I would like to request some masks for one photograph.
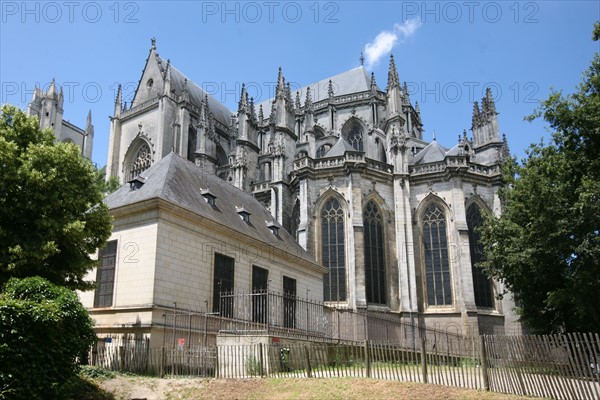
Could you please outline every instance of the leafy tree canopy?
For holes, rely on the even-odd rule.
[[[11,278],[6,285],[4,293],[0,294],[0,399],[61,399],[68,398],[64,392],[65,384],[76,377],[78,369],[77,360],[85,354],[97,339],[93,329],[93,322],[73,291],[53,284],[39,277],[22,279]]]
[[[54,283],[76,289],[89,289],[91,285],[82,279],[86,272],[96,264],[89,256],[99,247],[103,246],[111,231],[111,219],[106,206],[102,202],[103,195],[108,189],[100,174],[89,160],[82,158],[78,149],[74,144],[56,143],[53,133],[49,130],[39,131],[37,119],[27,117],[24,112],[13,106],[3,105],[0,111],[0,287],[11,277],[41,276]]]
[[[600,57],[596,54],[575,93],[566,96],[559,92],[552,92],[529,119],[543,117],[554,131],[550,145],[542,143],[530,147],[526,158],[519,164],[513,159],[504,164],[505,182],[500,194],[504,207],[500,218],[488,218],[481,230],[486,260],[481,264],[489,274],[504,281],[517,298],[522,321],[536,332],[592,331],[600,333]],[[596,22],[593,39],[600,40],[600,23]]]

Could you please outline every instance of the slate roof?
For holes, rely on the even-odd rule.
[[[430,143],[418,153],[415,156],[410,163],[414,165],[424,164],[442,161],[446,158],[447,149],[442,146],[435,140]]]
[[[339,137],[337,141],[329,150],[323,157],[333,157],[344,156],[347,151],[355,152],[356,151],[343,137]]]
[[[125,185],[107,197],[104,201],[110,209],[114,209],[138,203],[149,199],[159,198],[192,212],[201,217],[235,230],[239,233],[259,240],[268,245],[284,250],[293,255],[315,264],[314,258],[299,245],[285,229],[279,229],[278,237],[274,235],[266,224],[274,219],[269,211],[255,198],[213,175],[205,173],[193,163],[172,152],[142,173],[145,182],[139,189],[131,190],[129,185]],[[202,189],[208,189],[216,198],[216,207],[210,206],[202,195]],[[236,207],[243,207],[245,211],[251,214],[249,224],[243,221],[237,212]]]
[[[170,66],[171,72],[171,85],[178,95],[181,94],[185,79],[187,79],[187,86],[191,103],[200,108],[203,101],[207,93],[201,88],[171,64]],[[208,94],[208,99],[210,110],[213,114],[214,118],[226,126],[230,126],[232,112],[223,104],[212,96]],[[157,58],[161,60],[162,65],[166,65],[166,61],[157,56]]]
[[[334,96],[337,96],[366,91],[370,90],[371,80],[370,75],[363,66],[358,67],[308,85],[298,89],[298,85],[294,85],[294,81],[289,81],[292,92],[292,99],[295,100],[297,91],[300,91],[301,104],[304,105],[306,98],[306,91],[309,86],[311,93],[313,103],[323,100],[328,98],[328,94],[329,80],[331,80],[334,91]],[[273,98],[260,103],[262,106],[265,119],[270,115]],[[257,111],[260,104],[256,104]]]

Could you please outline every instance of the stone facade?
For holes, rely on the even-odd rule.
[[[64,99],[62,87],[57,91],[55,81],[53,80],[47,92],[37,87],[35,88],[32,99],[28,105],[27,115],[31,117],[38,117],[40,129],[52,129],[56,137],[56,140],[60,142],[73,143],[79,147],[83,157],[91,160],[94,135],[94,127],[92,123],[91,110],[88,114],[85,129],[80,128],[69,122],[63,119],[63,107]]]
[[[297,243],[327,269],[322,290],[326,302],[336,307],[394,312],[430,328],[459,327],[463,334],[514,333],[520,329],[513,312],[514,302],[501,285],[488,279],[473,263],[482,256],[475,230],[485,213],[501,213],[498,191],[502,178],[500,164],[509,155],[506,139],[500,135],[494,101],[489,90],[480,103],[473,104],[472,139],[464,131],[451,149],[423,139],[423,125],[418,104],[411,102],[406,84],[401,84],[392,55],[386,90],[379,89],[374,77],[361,66],[294,91],[279,69],[275,98],[256,105],[243,85],[237,112],[231,112],[158,55],[154,40],[132,103],[124,104],[119,90],[111,125],[107,172],[124,183],[144,174],[144,170],[173,152],[195,163],[203,175],[216,176],[253,196],[269,210],[273,219],[290,233]],[[192,257],[194,250],[159,241],[157,250]]]

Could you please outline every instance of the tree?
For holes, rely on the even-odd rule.
[[[65,384],[75,378],[78,370],[77,359],[87,352],[96,339],[91,318],[73,291],[53,284],[39,277],[20,279],[10,278],[0,298],[0,399],[61,399],[66,397]]]
[[[518,301],[521,320],[537,333],[585,331],[600,332],[600,57],[596,54],[576,93],[566,96],[559,92],[552,92],[529,119],[543,117],[554,131],[551,143],[532,145],[520,165],[513,158],[504,165],[505,181],[500,193],[504,211],[499,218],[487,217],[481,231],[486,259],[481,265],[490,275],[503,281]],[[600,23],[596,22],[593,39],[600,40]]]
[[[111,232],[111,218],[106,205],[102,203],[103,193],[106,189],[95,168],[90,162],[79,155],[79,150],[74,144],[56,143],[53,133],[49,130],[40,131],[37,120],[26,116],[24,112],[12,106],[4,105],[0,112],[0,287],[11,277],[41,276],[53,283],[76,289],[90,289],[92,284],[84,281],[84,276],[96,263],[89,256],[105,243]]]

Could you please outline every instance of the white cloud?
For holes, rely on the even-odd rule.
[[[394,24],[394,31],[383,31],[378,34],[372,42],[365,45],[365,50],[364,50],[367,66],[369,69],[374,65],[378,63],[381,58],[389,53],[399,40],[402,42],[413,35],[422,24],[421,21],[415,18],[406,21],[400,24]]]

